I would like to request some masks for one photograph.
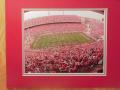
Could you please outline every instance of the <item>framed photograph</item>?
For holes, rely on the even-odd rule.
[[[109,3],[113,4],[115,7],[113,7],[104,1],[97,1],[101,4],[97,4],[96,0],[91,2],[87,1],[74,1],[69,2],[69,6],[67,1],[63,2],[51,2],[47,0],[45,1],[37,1],[33,3],[33,1],[23,1],[25,0],[17,1],[13,0],[12,1],[6,0],[6,36],[7,42],[6,40],[7,52],[7,87],[114,87],[112,86],[119,87],[120,85],[120,79],[117,78],[120,74],[118,71],[119,61],[115,56],[119,54],[115,53],[118,47],[113,43],[118,42],[113,39],[117,38],[117,31],[113,30],[113,27],[116,26],[115,28],[119,27],[118,23],[115,20],[120,14],[115,8],[120,6],[114,1],[110,1]]]
[[[22,32],[22,45],[23,43],[22,52],[22,60],[23,76],[29,75],[36,76],[67,76],[96,76],[94,75],[101,76],[105,76],[106,74],[106,43],[107,39],[106,36],[107,28],[106,30],[107,9],[23,9],[22,16],[23,17],[22,24],[23,27]]]

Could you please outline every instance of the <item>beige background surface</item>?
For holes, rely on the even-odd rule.
[[[120,88],[62,88],[58,89],[54,88],[23,88],[25,89],[21,88],[10,88],[8,89],[6,86],[6,60],[5,56],[6,58],[5,53],[6,53],[5,50],[6,52],[5,43],[5,1],[4,0],[0,0],[0,90],[116,90],[120,90]]]

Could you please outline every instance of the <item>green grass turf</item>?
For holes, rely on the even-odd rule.
[[[35,39],[32,44],[31,48],[33,49],[37,49],[49,47],[54,46],[61,45],[74,44],[78,43],[82,44],[83,43],[90,42],[93,40],[84,34],[82,33],[63,33],[65,34],[61,34],[49,35],[42,36],[40,37]]]

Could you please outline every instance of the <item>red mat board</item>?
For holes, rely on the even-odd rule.
[[[119,31],[120,27],[119,23],[120,17],[120,9],[119,11],[120,6],[120,2],[117,0],[112,0],[108,1],[100,0],[102,1],[94,0],[90,1],[86,0],[66,0],[54,1],[46,0],[42,1],[36,0],[27,1],[23,0],[15,1],[17,0],[6,0],[6,47],[6,51],[7,57],[6,55],[7,63],[7,86],[10,87],[67,87],[71,88],[84,87],[120,87],[120,80],[119,76],[120,76],[119,68],[120,64],[119,57],[119,44],[120,46],[119,39]],[[57,75],[52,76],[48,75],[49,76],[43,76],[45,75],[39,76],[40,75],[35,76],[27,75],[23,75],[22,64],[22,16],[23,9],[68,9],[66,10],[73,9],[81,9],[90,8],[88,9],[96,8],[103,9],[107,10],[107,41],[106,66],[106,71],[104,75],[79,75],[75,76],[70,75],[66,76],[55,76]]]

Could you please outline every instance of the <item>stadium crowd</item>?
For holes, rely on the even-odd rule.
[[[45,50],[45,49],[38,51],[33,51],[33,53],[28,51],[25,52],[25,72],[28,73],[80,73],[94,72],[99,72],[99,70],[102,70],[102,66],[95,70],[96,66],[98,65],[102,65],[103,57],[103,41],[99,41],[99,42],[92,43],[92,44],[76,45],[65,46],[53,48],[52,47],[48,49]]]

